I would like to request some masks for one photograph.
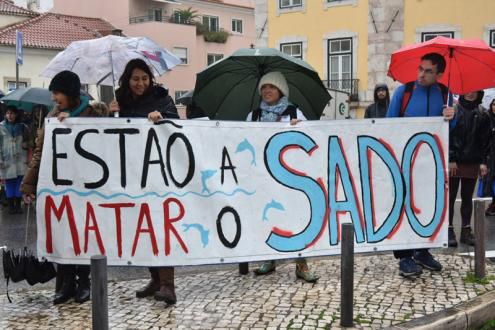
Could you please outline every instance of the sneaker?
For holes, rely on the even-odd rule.
[[[276,268],[275,261],[269,261],[265,262],[258,268],[254,270],[254,273],[257,275],[265,275],[275,271]]]
[[[427,269],[433,271],[441,271],[442,269],[442,265],[437,261],[434,258],[428,251],[416,251],[414,255],[414,259],[418,264]]]
[[[410,257],[406,257],[408,258],[401,258],[399,264],[399,274],[402,276],[406,277],[418,275],[422,274],[422,270],[420,266],[416,264],[416,262]]]
[[[491,203],[488,207],[485,212],[485,216],[495,216],[495,203]]]

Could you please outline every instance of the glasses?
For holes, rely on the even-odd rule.
[[[420,73],[431,74],[436,74],[436,72],[432,69],[426,69],[421,66],[420,67],[419,65],[418,70]]]

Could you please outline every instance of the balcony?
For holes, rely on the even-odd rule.
[[[342,91],[348,94],[349,94],[350,100],[351,101],[359,101],[358,87],[359,79],[346,79],[334,80],[330,80],[326,79],[328,80],[322,80],[323,83],[326,88],[334,90]]]
[[[158,15],[152,16],[154,15],[147,15],[143,16],[129,17],[129,22],[130,24],[134,24],[150,22],[168,22],[172,23],[170,17],[162,16]]]

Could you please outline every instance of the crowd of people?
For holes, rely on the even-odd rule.
[[[449,174],[450,198],[448,244],[452,247],[458,246],[453,227],[454,203],[460,186],[461,193],[461,214],[462,224],[460,242],[471,245],[476,244],[471,229],[472,199],[478,177],[483,177],[485,195],[492,196],[493,200],[485,213],[490,216],[495,215],[495,195],[493,191],[495,167],[495,99],[491,102],[489,110],[481,108],[482,91],[474,91],[460,96],[456,102],[445,86],[439,83],[446,67],[445,57],[431,52],[422,58],[418,68],[417,80],[398,87],[391,97],[387,85],[378,83],[374,91],[374,101],[365,111],[364,118],[442,116],[450,122]],[[144,117],[155,123],[164,118],[179,118],[177,109],[167,90],[157,84],[148,65],[140,59],[132,59],[126,66],[115,92],[115,99],[107,106],[102,103],[91,104],[87,96],[80,94],[81,84],[78,75],[69,71],[62,71],[53,78],[49,86],[55,106],[50,112],[45,106],[35,106],[27,119],[22,117],[22,112],[13,106],[6,107],[0,126],[0,178],[4,183],[9,213],[22,213],[21,196],[25,203],[31,203],[35,196],[44,137],[43,123],[45,117],[54,117],[61,121],[68,117],[101,117],[110,116],[117,112],[123,117]],[[269,72],[260,79],[258,86],[261,102],[247,117],[247,121],[273,122],[285,121],[295,125],[306,118],[298,107],[290,101],[289,85],[281,72]],[[82,303],[90,299],[89,265],[58,265],[54,304],[64,303],[73,298],[77,302]],[[157,300],[172,304],[176,303],[174,276],[174,267],[153,267],[149,269],[151,279],[147,285],[135,293],[138,298],[152,296]],[[393,251],[399,262],[399,273],[404,276],[419,276],[425,268],[431,271],[442,271],[442,266],[427,249]],[[308,282],[316,282],[319,278],[309,267],[304,257],[296,260],[296,277]],[[267,261],[254,271],[258,275],[266,275],[276,270],[275,261]],[[196,108],[186,112],[193,117],[203,116]]]

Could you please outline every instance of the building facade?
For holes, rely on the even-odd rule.
[[[169,0],[165,1],[151,0],[115,0],[111,1],[91,0],[85,0],[83,6],[80,0],[55,0],[52,11],[67,14],[77,13],[84,16],[103,18],[119,29],[127,36],[147,36],[162,46],[173,52],[182,59],[182,65],[174,67],[172,71],[157,79],[167,87],[174,100],[195,86],[196,74],[211,64],[229,55],[239,48],[249,48],[255,41],[254,6],[250,0],[183,0],[179,1]]]
[[[495,48],[495,1],[487,0],[294,0],[276,0],[270,1],[256,0],[256,7],[256,31],[261,38],[257,41],[257,45],[268,45],[306,61],[318,71],[321,78],[329,88],[343,91],[349,95],[351,117],[362,117],[364,108],[372,101],[374,85],[385,81],[392,89],[398,85],[386,75],[392,52],[405,45],[428,40],[438,35],[456,38],[481,38]]]

